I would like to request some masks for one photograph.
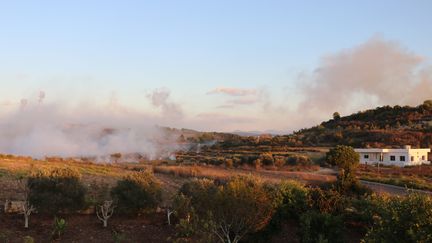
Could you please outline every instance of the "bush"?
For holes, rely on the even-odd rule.
[[[112,188],[111,193],[114,200],[118,203],[118,207],[119,211],[127,213],[137,213],[145,209],[155,208],[159,204],[161,200],[161,186],[152,173],[146,171],[142,172],[133,172],[131,173],[121,180],[118,181],[116,186]]]
[[[46,171],[40,171],[30,176],[27,182],[29,190],[29,200],[30,204],[37,208],[37,211],[52,214],[56,214],[60,212],[65,212],[69,211],[72,212],[84,208],[85,204],[85,197],[86,189],[80,180],[80,174],[77,172],[68,168],[55,169]]]
[[[287,161],[289,165],[311,165],[312,163],[311,159],[307,156],[301,155],[293,155],[289,157],[288,157]]]
[[[269,152],[264,152],[266,153],[262,153],[259,158],[264,165],[273,165],[274,163],[274,161],[273,154]]]
[[[294,181],[287,181],[280,184],[272,185],[267,185],[266,189],[272,197],[272,201],[275,209],[275,212],[270,222],[267,227],[263,230],[251,236],[253,242],[265,242],[269,240],[275,233],[280,231],[282,228],[281,226],[286,222],[290,220],[298,220],[300,216],[304,212],[309,209],[308,200],[308,195],[309,190],[303,185],[298,182]]]
[[[309,208],[308,202],[309,190],[301,184],[295,181],[286,181],[277,186],[275,193],[275,205],[277,208],[277,212],[274,218],[287,218],[298,219],[300,215],[304,212]]]
[[[326,213],[322,213],[315,211],[308,211],[302,215],[300,219],[301,233],[301,242],[306,243],[314,243],[318,242],[325,243],[323,242],[332,243],[343,242],[342,237],[343,228],[343,224],[342,220],[340,216],[334,216],[330,214]]]
[[[35,243],[35,241],[33,237],[29,236],[24,236],[23,239],[23,243]]]
[[[334,214],[338,214],[344,211],[346,207],[347,201],[346,203],[346,198],[337,191],[333,189],[325,190],[318,188],[313,188],[309,190],[308,203],[312,209],[322,213]]]
[[[67,225],[66,221],[63,219],[59,219],[56,217],[54,221],[53,226],[52,238],[54,239],[58,239],[63,235]]]
[[[234,163],[233,159],[225,159],[225,167],[228,168],[233,168],[234,164]]]
[[[286,161],[285,157],[281,156],[275,156],[274,162],[275,166],[281,168],[279,167],[283,167],[286,163]]]
[[[254,162],[255,169],[257,169],[257,170],[261,168],[262,164],[261,159],[256,159]]]
[[[384,202],[378,213],[374,218],[375,220],[374,224],[367,233],[363,242],[432,242],[432,199],[429,195],[415,194],[411,194],[406,197],[393,197]]]
[[[192,215],[190,225],[196,225],[193,230],[188,229],[188,232],[206,232],[223,242],[237,242],[246,234],[255,232],[262,229],[267,225],[271,218],[274,210],[274,206],[271,196],[265,188],[263,183],[251,177],[235,177],[225,184],[217,185],[208,180],[197,180],[186,184],[180,189],[180,193],[190,198],[190,208],[189,212],[194,214]],[[181,220],[183,225],[185,220]]]

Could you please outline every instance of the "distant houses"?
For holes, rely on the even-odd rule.
[[[393,165],[402,167],[407,166],[426,164],[430,164],[430,161],[428,161],[428,153],[432,150],[429,148],[412,149],[411,146],[407,145],[400,149],[372,148],[360,148],[355,150],[360,156],[360,164],[374,164]]]

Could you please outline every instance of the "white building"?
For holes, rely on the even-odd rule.
[[[430,161],[428,161],[428,154],[431,150],[430,148],[424,149],[413,149],[408,144],[401,149],[380,149],[376,148],[358,149],[354,149],[360,156],[360,164],[374,164],[393,165],[402,167],[404,166],[426,164],[430,164]]]

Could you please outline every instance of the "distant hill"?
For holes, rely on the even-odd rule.
[[[360,112],[344,117],[336,117],[312,128],[304,129],[287,136],[282,136],[286,139],[296,141],[303,145],[314,146],[333,146],[337,144],[345,144],[360,147],[382,147],[386,146],[393,147],[397,147],[408,144],[418,147],[432,147],[432,101],[427,101],[417,107],[403,106],[385,106]]]
[[[321,146],[325,147],[340,144],[350,145],[356,147],[399,147],[403,145],[411,145],[415,147],[432,147],[432,100],[428,100],[421,105],[415,107],[405,106],[385,106],[360,112],[344,117],[340,117],[336,113],[333,119],[323,122],[319,125],[309,128],[300,130],[289,135],[281,135],[259,139],[248,137],[243,137],[241,142],[237,141],[233,142],[227,141],[221,145],[222,147],[235,146],[269,145],[270,146]]]

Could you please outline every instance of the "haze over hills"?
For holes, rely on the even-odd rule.
[[[432,147],[432,100],[427,100],[421,105],[415,107],[407,106],[384,106],[359,112],[348,116],[341,117],[335,112],[334,118],[324,122],[319,125],[309,128],[302,129],[292,134],[269,137],[258,140],[247,137],[242,137],[241,140],[231,141],[225,141],[221,146],[237,146],[259,144],[263,145],[286,146],[334,146],[340,144],[344,144],[359,147],[399,147],[403,145],[409,144],[416,147]]]

